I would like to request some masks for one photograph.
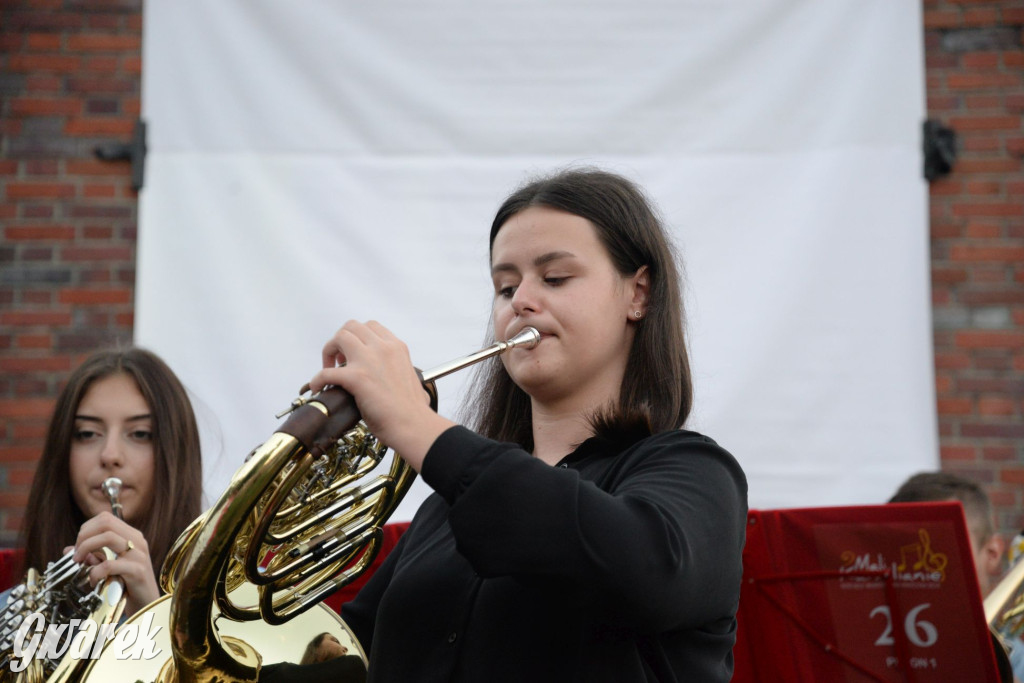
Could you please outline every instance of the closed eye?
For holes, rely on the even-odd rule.
[[[557,287],[565,283],[569,278],[568,276],[563,276],[559,277],[545,277],[544,280],[546,284]]]

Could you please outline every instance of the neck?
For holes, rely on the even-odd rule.
[[[554,406],[535,401],[532,404],[532,427],[534,442],[534,456],[550,465],[554,465],[571,452],[581,443],[594,435],[588,418],[599,406],[592,406],[582,409],[578,406]]]

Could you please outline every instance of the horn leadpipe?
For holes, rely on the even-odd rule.
[[[442,364],[422,373],[423,382],[431,382],[459,370],[515,347],[532,348],[540,341],[540,333],[534,327],[525,327],[517,334],[508,340],[503,342],[499,341],[491,346],[459,359]]]

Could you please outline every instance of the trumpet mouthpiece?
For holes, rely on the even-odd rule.
[[[119,501],[119,497],[123,481],[116,477],[111,477],[103,481],[102,488],[110,502],[113,514],[120,519],[123,519],[122,507]]]
[[[102,486],[105,493],[108,497],[116,499],[119,496],[123,481],[116,477],[110,477],[103,482]]]

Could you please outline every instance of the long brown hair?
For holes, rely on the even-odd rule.
[[[95,381],[117,374],[125,374],[133,379],[149,407],[153,426],[154,469],[152,498],[149,511],[139,527],[149,546],[156,575],[175,539],[201,512],[202,474],[199,434],[194,413],[185,388],[164,361],[151,352],[140,348],[97,352],[86,359],[71,375],[59,395],[50,421],[44,446],[34,478],[21,531],[21,543],[25,550],[24,566],[41,569],[61,556],[64,547],[73,545],[86,518],[73,499],[69,470],[70,449],[74,433],[75,415],[86,392]]]
[[[692,383],[684,330],[684,318],[676,260],[662,224],[644,193],[632,182],[616,174],[596,169],[571,169],[530,181],[515,191],[499,207],[490,230],[491,249],[498,231],[512,216],[534,205],[552,208],[585,218],[593,225],[615,268],[622,276],[631,276],[646,265],[650,282],[647,312],[643,320],[634,322],[636,329],[617,405],[608,412],[590,417],[596,434],[624,429],[656,433],[682,427],[692,407]],[[500,361],[492,359],[478,370],[472,399],[467,404],[469,421],[478,432],[493,439],[518,443],[531,450],[533,446],[530,397],[516,386]]]

